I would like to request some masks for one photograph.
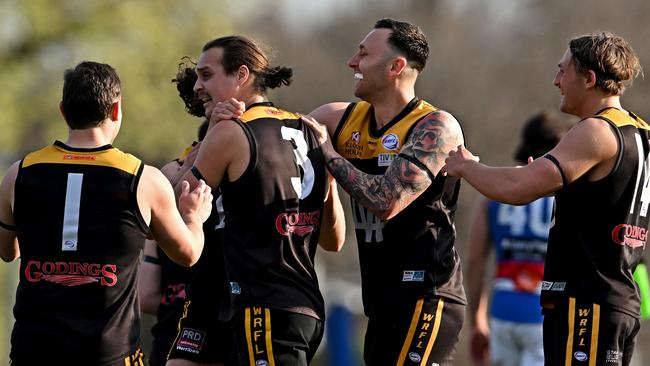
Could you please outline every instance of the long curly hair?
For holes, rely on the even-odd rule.
[[[178,66],[178,71],[176,77],[171,81],[176,84],[176,87],[180,97],[184,103],[186,112],[193,116],[200,117],[205,117],[205,111],[202,102],[197,97],[193,89],[195,83],[197,79],[197,76],[195,70],[196,62],[187,56],[183,56]]]

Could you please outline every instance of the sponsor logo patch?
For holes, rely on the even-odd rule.
[[[576,360],[581,361],[586,361],[588,358],[587,354],[581,351],[576,351],[573,355]]]
[[[205,332],[191,328],[183,328],[180,333],[179,339],[176,344],[176,349],[196,354],[198,354],[202,348],[205,336]]]
[[[230,288],[232,294],[241,294],[241,289],[238,283],[239,282],[229,282]]]
[[[354,142],[359,143],[360,141],[360,132],[358,131],[354,131],[353,133],[352,131],[351,137]]]
[[[276,229],[280,235],[287,236],[294,234],[303,237],[312,232],[319,226],[320,220],[320,211],[314,211],[312,212],[302,213],[298,212],[286,213],[281,213],[276,219]]]
[[[258,366],[267,366],[269,365],[267,361],[265,360],[257,360],[256,362],[255,360],[255,365]]]
[[[607,350],[606,353],[606,363],[620,363],[622,360],[622,352],[617,350]]]
[[[389,150],[393,150],[398,148],[399,146],[399,139],[397,135],[392,133],[382,137],[382,143],[383,147]]]
[[[96,156],[90,155],[78,155],[68,154],[64,154],[63,156],[63,160],[79,160],[92,161],[96,160]]]
[[[647,229],[645,228],[627,224],[619,224],[613,229],[612,234],[612,240],[616,243],[620,245],[626,245],[632,248],[643,247],[644,249],[647,238]]]
[[[399,154],[393,153],[382,153],[378,155],[378,166],[382,167],[385,166],[389,166],[392,162],[397,156]]]
[[[403,271],[403,277],[402,281],[405,282],[422,282],[424,281],[424,277],[425,271],[418,271],[406,270],[408,271]]]
[[[24,275],[28,282],[40,282],[41,280],[69,287],[94,283],[98,283],[102,286],[111,287],[118,283],[117,272],[117,266],[113,264],[82,263],[76,262],[43,262],[32,260],[26,264]]]
[[[421,357],[418,353],[414,352],[409,352],[408,356],[411,361],[414,362],[418,363],[421,361]]]
[[[566,282],[558,282],[546,281],[542,281],[541,284],[541,290],[544,291],[564,291],[566,287]]]

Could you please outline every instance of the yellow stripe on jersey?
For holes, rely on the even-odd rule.
[[[249,307],[245,309],[245,330],[249,359],[249,366],[255,366],[255,362],[253,350],[252,336],[251,331],[252,326],[251,321],[251,308]]]
[[[565,358],[565,366],[571,366],[572,359],[573,343],[574,336],[575,314],[575,309],[576,299],[573,297],[569,297],[568,320],[568,332],[566,349]]]
[[[596,304],[593,304],[591,331],[592,331],[591,335],[591,339],[590,356],[589,366],[596,366],[596,362],[598,343],[599,330],[600,312],[600,305]]]
[[[37,164],[63,164],[90,165],[112,167],[126,172],[135,175],[140,167],[142,161],[130,154],[125,153],[116,148],[90,152],[85,152],[71,151],[55,145],[51,145],[40,150],[28,154],[24,159],[22,168]]]
[[[265,325],[266,331],[265,338],[268,358],[269,366],[275,366],[272,344],[271,327],[271,317],[269,308],[265,308]]]
[[[188,156],[196,144],[196,142],[193,143],[185,148],[181,154],[180,154],[178,159],[181,160]]]
[[[373,109],[369,103],[362,101],[355,104],[347,118],[337,137],[335,144],[336,150],[344,157],[348,159],[371,159],[380,155],[394,154],[398,154],[406,141],[407,135],[413,125],[427,115],[437,110],[437,108],[427,102],[419,99],[414,108],[400,120],[385,131],[379,136],[371,136],[370,129],[370,122],[372,118]]]
[[[439,298],[435,317],[434,325],[431,336],[422,360],[427,361],[438,334],[441,322],[442,313],[444,305],[444,302],[442,298]]]
[[[650,127],[644,120],[637,116],[637,119],[635,119],[625,112],[615,108],[607,108],[596,116],[601,116],[607,118],[617,126],[619,127],[628,126],[634,126],[640,129],[650,130]]]
[[[397,365],[403,365],[406,359],[406,356],[415,334],[417,325],[419,320],[423,305],[424,300],[422,299],[417,301],[415,309],[409,329],[404,343],[398,359]]]
[[[285,111],[272,106],[264,105],[258,105],[246,110],[240,118],[241,121],[245,123],[258,119],[263,118],[280,119],[278,120],[291,119],[299,119],[300,115],[290,112]]]
[[[177,343],[179,338],[181,334],[181,326],[183,322],[183,320],[187,318],[188,314],[188,310],[191,304],[191,300],[186,300],[184,303],[183,307],[183,311],[181,316],[177,324],[177,334],[173,342],[172,341],[172,346],[168,352],[167,355],[166,359],[169,359],[174,348]]]

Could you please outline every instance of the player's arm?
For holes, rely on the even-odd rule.
[[[250,157],[250,145],[244,132],[241,126],[234,121],[229,120],[216,123],[208,132],[204,139],[201,143],[197,153],[196,158],[190,168],[186,170],[181,180],[189,181],[191,189],[195,187],[202,178],[209,186],[214,189],[218,187],[224,177],[228,177],[233,180],[238,178],[247,168]],[[178,195],[180,187],[179,183],[174,187]]]
[[[160,304],[161,300],[161,268],[156,248],[157,243],[151,240],[147,240],[144,249],[144,260],[141,266],[138,281],[138,294],[140,301],[140,307],[141,311],[148,314],[155,315]]]
[[[345,241],[345,230],[346,232],[344,213],[343,207],[339,196],[336,182],[332,177],[328,175],[329,186],[326,200],[325,200],[319,240],[319,244],[324,250],[337,252],[341,250]]]
[[[313,117],[313,118],[326,126],[329,134],[329,136],[333,136],[347,107],[351,104],[350,103],[344,102],[333,102],[321,106],[315,109],[309,113],[309,116]]]
[[[488,221],[488,200],[482,198],[474,214],[474,217],[470,228],[469,247],[469,267],[471,270],[467,272],[468,294],[468,302],[471,328],[470,341],[470,352],[475,365],[482,365],[487,364],[487,356],[489,341],[489,330],[487,310],[487,294],[484,290],[484,280],[486,275],[486,265],[490,250],[489,230]]]
[[[608,174],[614,166],[618,151],[618,140],[613,129],[607,122],[591,117],[577,124],[567,134],[544,158],[539,158],[527,165],[519,167],[491,167],[478,163],[472,153],[462,146],[450,153],[443,171],[453,176],[462,177],[485,196],[501,202],[518,205],[528,203],[542,196],[546,196],[585,175],[590,179],[596,180]]]
[[[15,162],[8,170],[0,185],[0,258],[6,262],[11,262],[20,256],[20,253],[15,229],[15,225],[13,212],[14,196],[14,188],[19,166],[19,162]]]
[[[329,139],[323,136],[322,126],[315,121],[310,121],[310,127],[321,132],[314,131],[323,145],[322,145],[328,168],[337,181],[353,198],[380,218],[385,220],[391,218],[400,212],[411,203],[423,192],[427,189],[444,164],[445,159],[450,151],[463,142],[462,132],[458,123],[452,115],[442,111],[437,111],[428,115],[415,125],[399,156],[394,160],[383,175],[372,175],[364,173],[355,167],[335,151]]]
[[[150,221],[150,227],[154,238],[169,258],[180,265],[189,267],[197,261],[203,248],[204,240],[202,225],[207,219],[210,213],[212,196],[209,187],[202,181],[191,191],[187,183],[181,184],[178,210],[172,187],[164,175],[158,170],[149,166],[145,166],[138,189],[138,202],[144,215],[150,215],[144,219]]]

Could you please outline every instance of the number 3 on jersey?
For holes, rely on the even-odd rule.
[[[295,148],[293,150],[297,165],[301,167],[303,171],[302,177],[291,177],[291,183],[294,190],[300,199],[304,199],[311,193],[314,183],[314,170],[312,164],[307,155],[308,151],[308,146],[306,142],[302,131],[300,130],[283,126],[281,129],[281,134],[283,139],[289,141],[293,140],[295,144]]]

